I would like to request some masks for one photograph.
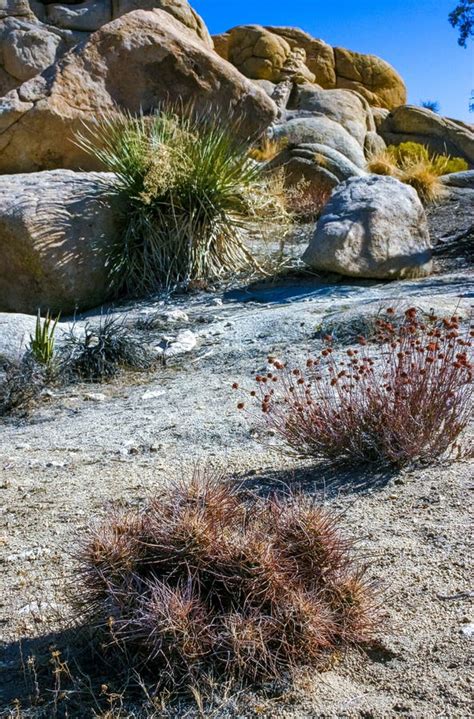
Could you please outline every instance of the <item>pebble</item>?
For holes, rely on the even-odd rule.
[[[58,609],[60,605],[55,603],[41,602],[34,601],[18,609],[18,614],[25,615],[23,614],[39,613],[44,612],[48,610],[54,609]]]
[[[176,337],[164,336],[159,344],[156,348],[159,355],[163,356],[165,359],[171,357],[189,352],[197,345],[197,339],[195,334],[189,330],[184,330],[179,332]]]
[[[471,622],[462,626],[460,629],[460,633],[467,638],[470,639],[474,638],[474,623]]]
[[[142,399],[146,400],[150,399],[154,399],[164,395],[165,393],[164,391],[160,389],[161,390],[149,390],[143,393],[142,398]]]
[[[105,401],[108,397],[103,393],[86,393],[83,397],[84,401],[87,401],[96,402],[96,403]]]
[[[28,549],[18,553],[10,555],[6,558],[8,562],[15,562],[19,560],[26,560],[30,561],[38,559],[43,556],[51,554],[51,549],[44,547],[36,547],[34,548]]]
[[[189,322],[189,316],[182,310],[178,309],[174,309],[169,311],[164,314],[165,319],[169,322]]]

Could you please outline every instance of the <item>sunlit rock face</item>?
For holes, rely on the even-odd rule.
[[[141,9],[149,10],[160,9],[168,13],[178,20],[196,35],[207,47],[212,48],[212,41],[204,22],[185,0],[64,0],[60,3],[49,0],[0,0],[0,97],[41,72],[54,63],[70,49],[88,38],[90,34],[111,21],[129,12]]]

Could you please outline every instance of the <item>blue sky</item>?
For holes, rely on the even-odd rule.
[[[435,100],[440,103],[442,114],[473,122],[474,116],[468,112],[468,99],[474,86],[474,41],[465,50],[457,45],[457,35],[446,19],[458,0],[322,0],[240,0],[236,2],[219,0],[190,0],[193,7],[202,15],[211,33],[221,32],[239,24],[264,24],[298,26],[329,43],[358,51],[378,55],[392,64],[400,73],[407,84],[410,102],[418,104],[423,100]]]

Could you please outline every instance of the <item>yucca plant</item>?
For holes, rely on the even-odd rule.
[[[93,135],[88,133],[79,136],[78,143],[117,176],[116,191],[120,198],[123,211],[123,228],[109,255],[108,264],[111,283],[116,290],[135,295],[141,295],[179,285],[186,286],[193,280],[210,279],[257,264],[242,240],[242,229],[246,220],[255,218],[254,195],[263,182],[261,169],[248,156],[248,144],[238,139],[234,127],[217,116],[197,116],[191,108],[178,110],[163,109],[152,116],[113,115],[100,119]]]
[[[35,331],[34,335],[30,335],[29,349],[33,357],[37,363],[46,367],[50,367],[54,359],[55,347],[55,333],[59,318],[59,314],[54,320],[48,311],[42,322],[40,309],[38,309]]]

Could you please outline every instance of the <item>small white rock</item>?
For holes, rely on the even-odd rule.
[[[149,390],[145,392],[144,392],[142,396],[142,399],[146,400],[150,399],[154,399],[164,395],[166,393],[162,390]]]
[[[159,354],[165,358],[167,358],[189,352],[196,346],[197,342],[196,335],[189,330],[183,330],[174,338],[170,336],[164,336],[159,344],[156,348]]]
[[[188,322],[189,318],[187,314],[183,311],[179,309],[175,309],[164,313],[165,319],[170,322]]]
[[[465,636],[466,638],[470,639],[474,638],[474,623],[469,623],[464,625],[463,625],[460,630],[461,634]]]
[[[98,402],[102,402],[106,400],[107,396],[103,393],[86,393],[83,397],[84,401]]]

